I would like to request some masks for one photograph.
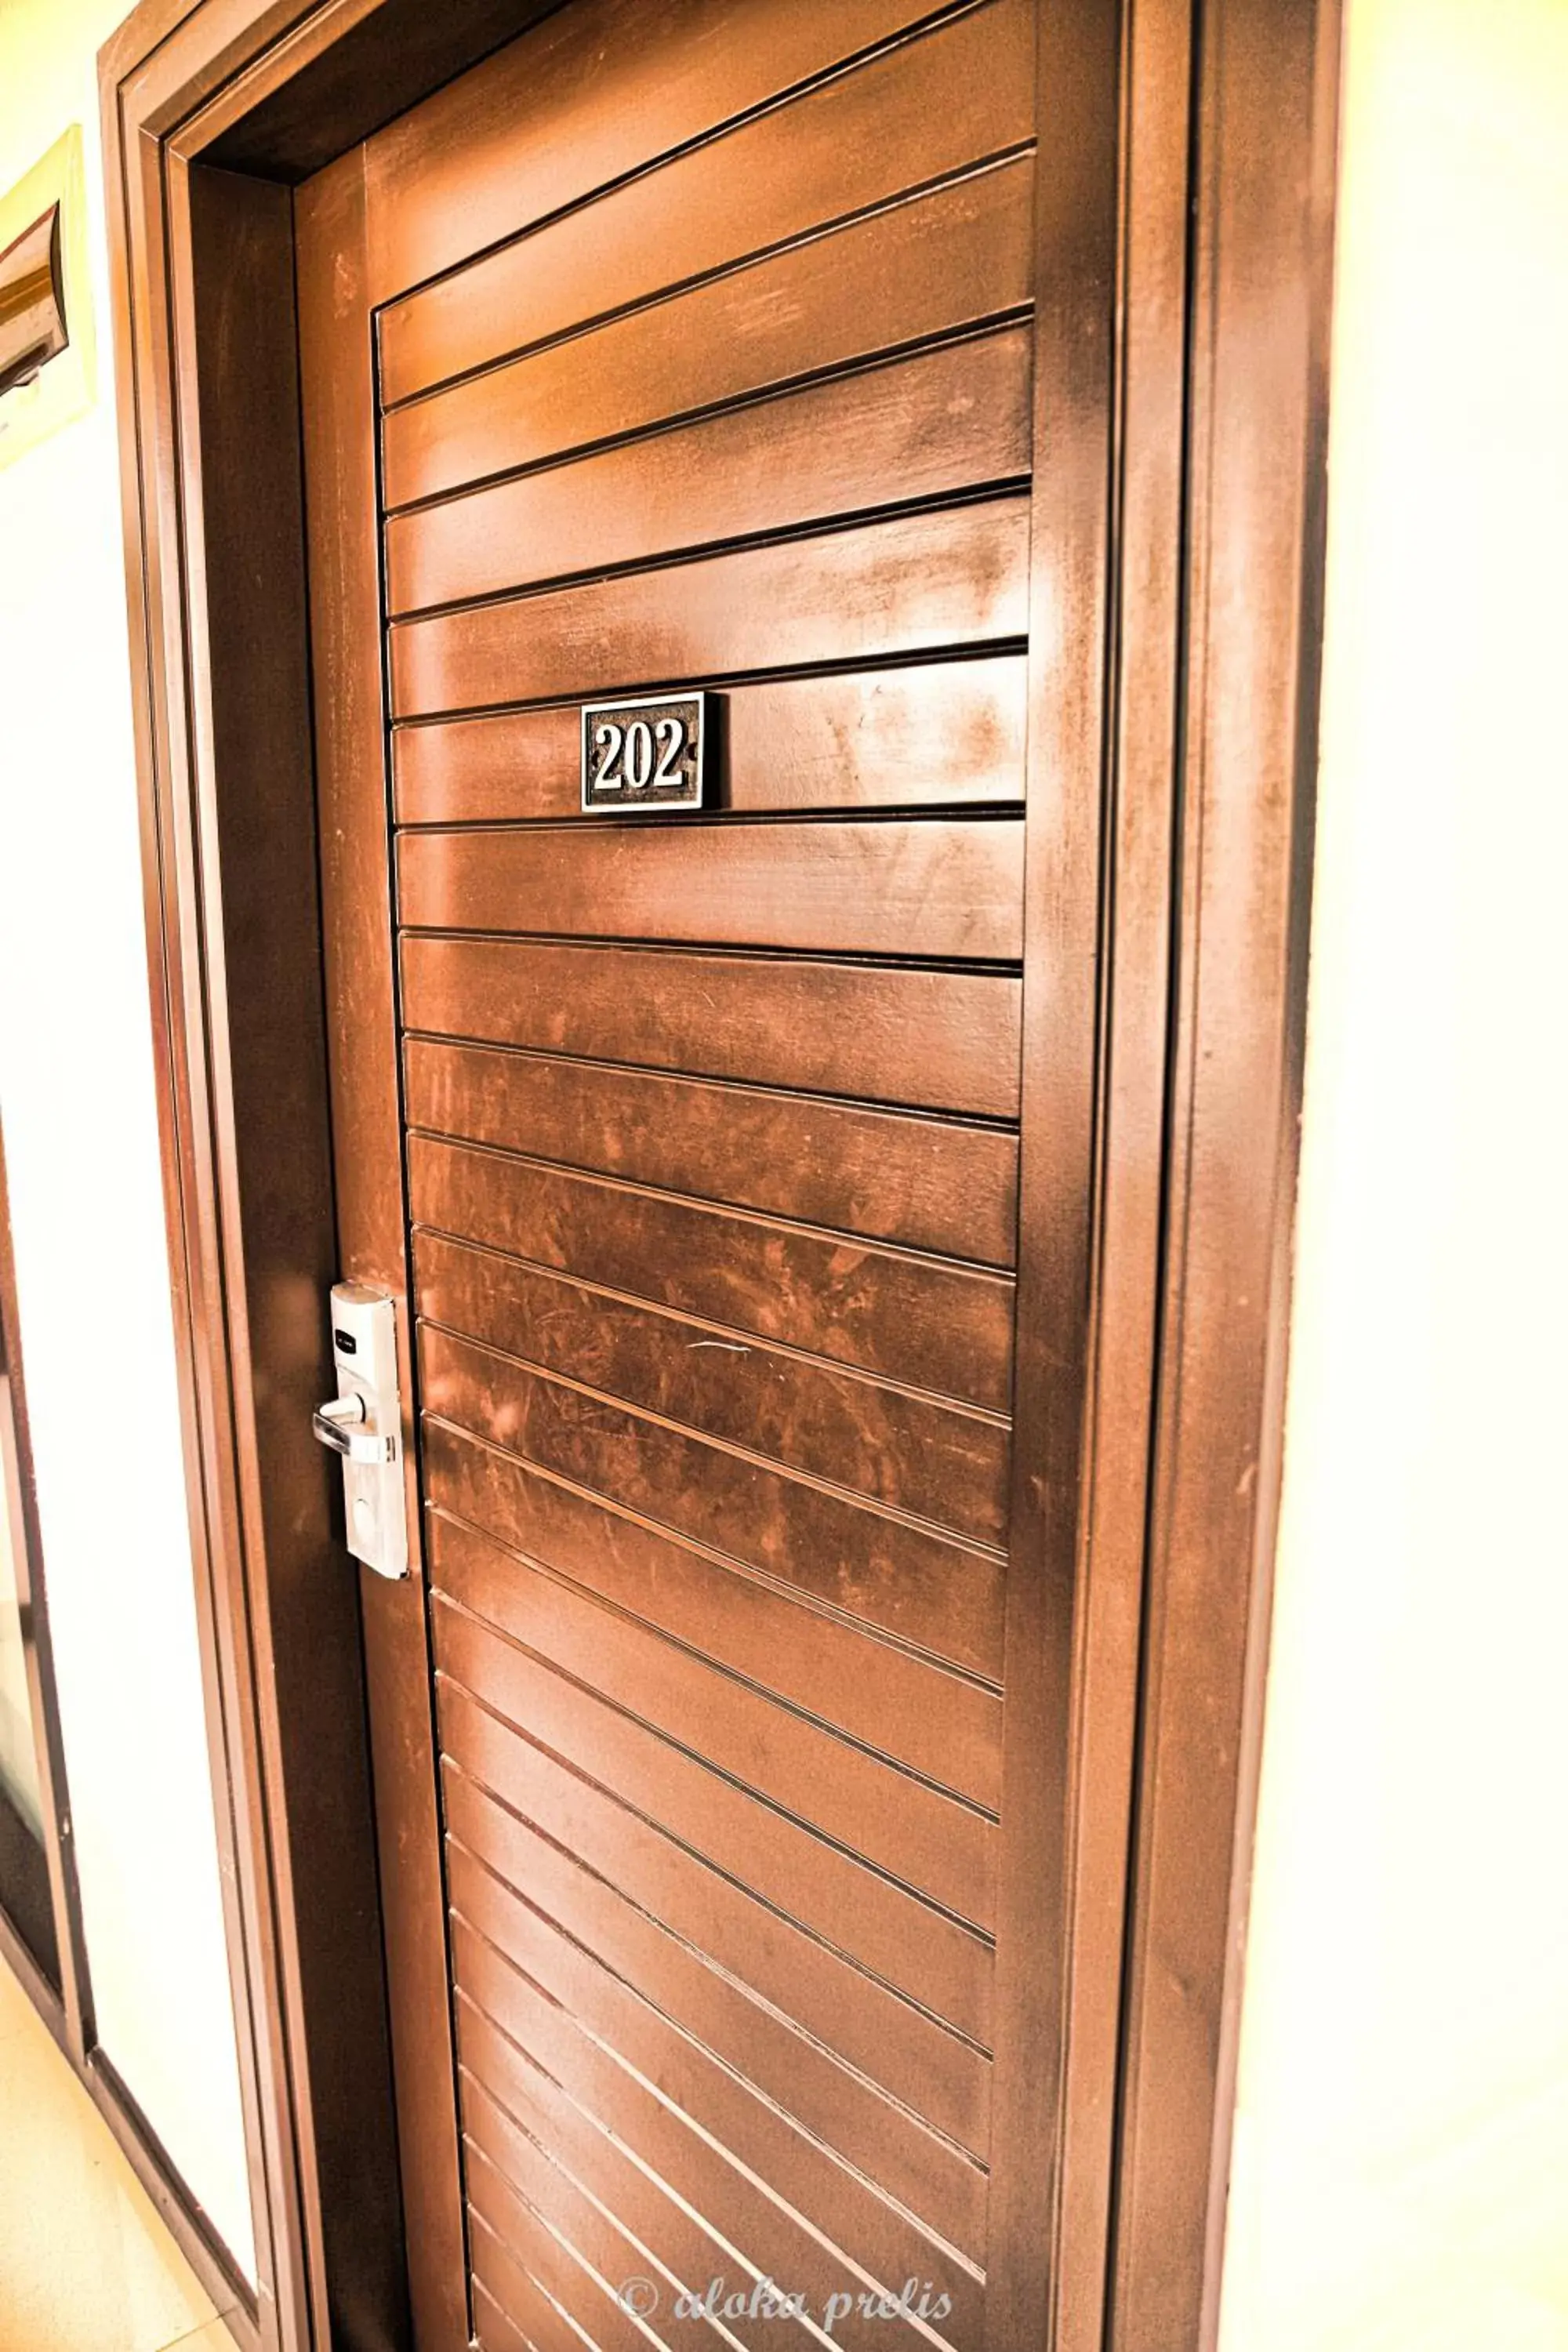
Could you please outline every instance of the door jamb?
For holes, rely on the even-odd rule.
[[[1074,1980],[1067,1995],[1058,2352],[1199,2352],[1214,2341],[1279,1453],[1304,1010],[1322,572],[1327,369],[1340,0],[1123,0],[1111,599],[1107,650],[1107,879],[1091,1405],[1081,1476],[1074,1751],[1079,1787],[1098,1804],[1068,1861]],[[359,1612],[300,1411],[325,1371],[319,1297],[334,1256],[314,876],[300,867],[300,826],[314,827],[297,402],[266,334],[292,325],[292,185],[492,48],[540,10],[513,0],[143,0],[100,57],[136,741],[162,1150],[198,1609],[261,2279],[259,2341],[283,2352],[406,2340],[366,1766]],[[293,1083],[310,1148],[259,1149],[280,1076]],[[267,299],[227,305],[228,344],[212,331],[226,275]],[[248,371],[271,364],[271,399],[258,408]],[[1158,1053],[1161,1112],[1150,1125],[1150,1053]],[[1132,1838],[1114,1827],[1136,1789]]]

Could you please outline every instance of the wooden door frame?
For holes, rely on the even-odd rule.
[[[1340,0],[1042,0],[1057,202],[1046,333],[1067,432],[1099,405],[1100,435],[1066,439],[1055,659],[1079,696],[1052,720],[1064,755],[1089,761],[1103,822],[1086,1415],[1076,1466],[1071,1747],[1077,1829],[1060,1866],[1071,1961],[1063,1994],[1059,2162],[1039,2196],[1059,2249],[1053,2300],[1056,2352],[1199,2352],[1214,2341],[1283,1409],[1316,752]],[[398,2346],[408,2331],[363,1694],[396,1587],[360,1594],[332,1531],[331,1467],[307,1433],[328,1364],[321,1293],[337,1269],[319,898],[290,188],[542,13],[522,0],[142,0],[100,58],[146,920],[192,1541],[260,2275],[254,2336],[286,2352]],[[1103,593],[1082,571],[1111,549]]]

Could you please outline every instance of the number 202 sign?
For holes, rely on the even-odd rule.
[[[582,804],[584,811],[616,811],[624,814],[700,808],[703,803],[709,696],[700,693],[584,706],[582,711]]]

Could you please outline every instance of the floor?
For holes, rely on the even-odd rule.
[[[157,2215],[103,2121],[10,1971],[0,1961],[0,2352],[234,2352],[233,2339]]]

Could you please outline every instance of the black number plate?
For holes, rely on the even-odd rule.
[[[623,814],[699,808],[704,803],[708,695],[699,693],[584,706],[582,710],[582,803],[584,811],[616,811]]]

